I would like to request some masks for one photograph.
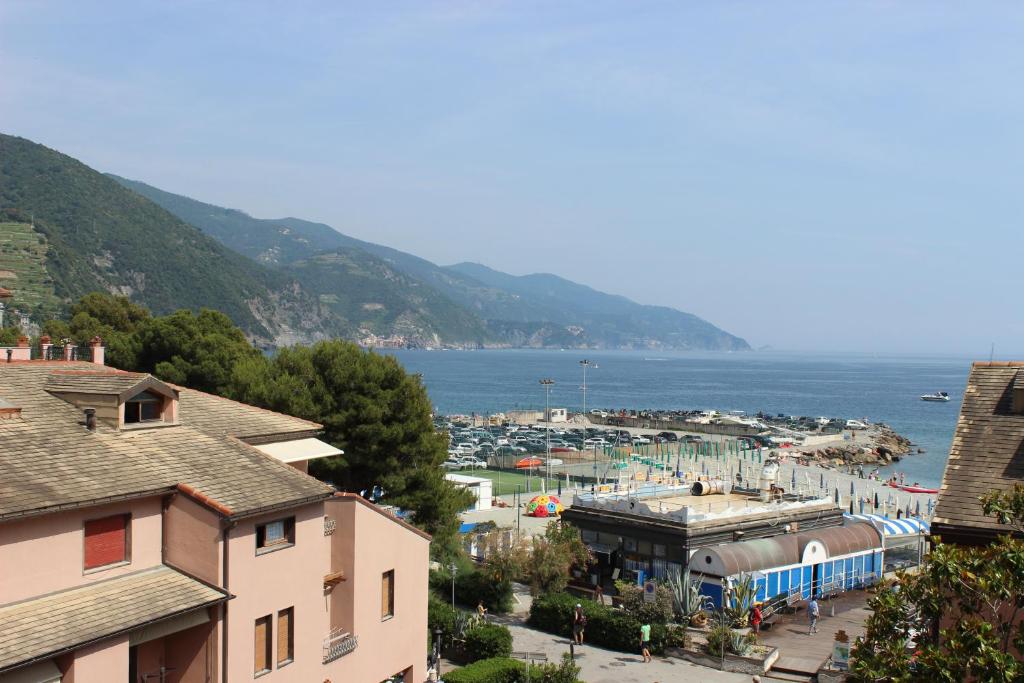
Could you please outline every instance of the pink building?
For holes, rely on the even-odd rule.
[[[369,683],[425,680],[429,536],[353,494],[341,494],[304,473],[308,460],[340,453],[317,438],[320,425],[161,382],[151,376],[117,371],[95,363],[72,361],[0,361],[0,683],[233,683],[255,679],[309,683]]]

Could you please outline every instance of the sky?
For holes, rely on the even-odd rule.
[[[968,354],[976,357],[1024,355],[1024,39],[1024,4],[1005,2],[506,2],[63,2],[4,0],[0,5],[0,129],[53,147],[99,169],[264,218],[291,216],[328,223],[346,234],[406,250],[441,264],[474,261],[514,274],[548,272],[644,303],[670,306],[696,314],[758,346],[792,350]]]

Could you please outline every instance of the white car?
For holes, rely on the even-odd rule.
[[[446,469],[453,470],[458,470],[462,469],[461,461],[449,458],[442,463],[442,467]]]
[[[471,457],[463,457],[457,461],[460,467],[463,468],[477,469],[479,468],[486,469],[487,465],[485,461]]]
[[[868,429],[868,425],[861,421],[852,419],[846,421],[846,427],[849,429]]]
[[[592,438],[584,441],[584,446],[586,447],[599,448],[610,447],[611,443],[602,438]]]
[[[645,445],[651,443],[650,439],[644,436],[640,435],[632,436],[632,443],[635,445]]]
[[[462,442],[457,444],[454,450],[458,452],[466,455],[470,455],[475,452],[477,448],[475,445],[469,442]]]

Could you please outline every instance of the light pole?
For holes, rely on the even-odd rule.
[[[582,411],[585,419],[589,421],[586,410],[586,373],[589,366],[598,367],[586,358],[578,362],[583,370],[582,399]],[[598,466],[597,461],[597,448],[595,444],[594,449],[594,455],[593,478],[596,486]],[[586,439],[586,429],[584,426],[584,439]],[[595,488],[591,490],[597,490]]]
[[[453,561],[450,566],[452,581],[452,605],[453,611],[455,608],[455,581],[457,570],[456,564]]]
[[[549,403],[551,387],[555,384],[554,380],[547,378],[540,380],[540,384],[545,388],[545,449],[546,453],[545,470],[546,474],[544,486],[545,492],[550,478],[550,462],[551,458],[550,447],[550,410]]]

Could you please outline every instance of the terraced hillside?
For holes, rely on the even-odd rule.
[[[10,307],[40,318],[59,309],[60,302],[55,292],[54,283],[46,268],[49,245],[44,235],[34,229],[31,224],[16,222],[0,222],[0,286],[15,292]]]

